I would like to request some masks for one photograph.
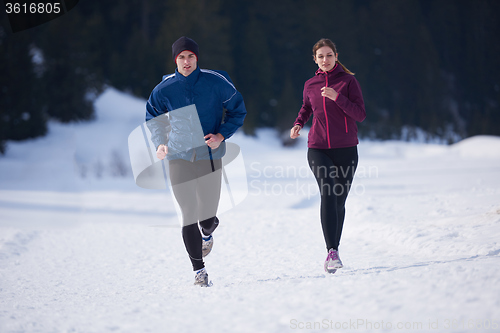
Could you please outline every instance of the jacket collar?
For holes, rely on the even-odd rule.
[[[326,74],[330,75],[340,73],[338,72],[343,72],[343,69],[341,65],[340,67],[338,63],[336,63],[336,65],[330,71],[326,72],[322,71],[319,67],[318,69],[315,73],[315,75]]]
[[[201,72],[201,71],[198,65],[197,67],[190,75],[186,77],[183,75],[179,73],[177,69],[175,71],[175,75],[177,79],[191,85],[194,85],[197,81]]]

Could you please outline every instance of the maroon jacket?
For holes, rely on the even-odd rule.
[[[361,89],[359,84],[353,75],[346,73],[341,66],[337,64],[332,70],[326,73],[318,69],[315,76],[308,80],[304,85],[303,98],[303,105],[294,124],[303,127],[313,113],[314,116],[312,126],[309,132],[308,141],[308,147],[322,149],[352,147],[358,144],[356,121],[361,122],[365,119],[366,115]],[[326,86],[330,87],[339,93],[337,99],[334,101],[326,97],[321,96],[321,88]]]

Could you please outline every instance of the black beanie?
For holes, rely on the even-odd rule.
[[[188,50],[194,53],[198,59],[199,55],[199,51],[198,44],[193,40],[187,37],[183,36],[184,37],[181,37],[173,43],[172,48],[172,54],[174,61],[175,62],[178,55],[182,52],[186,50]]]

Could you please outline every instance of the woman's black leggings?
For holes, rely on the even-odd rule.
[[[321,206],[320,210],[321,222],[327,250],[332,249],[338,250],[344,222],[345,212],[345,203],[358,163],[358,157],[357,146],[352,147],[328,149],[320,149],[308,148],[308,159],[309,165],[318,183],[321,200]]]

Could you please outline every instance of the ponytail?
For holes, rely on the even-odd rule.
[[[346,73],[351,74],[349,75],[354,75],[356,74],[352,72],[344,66],[341,62],[337,60],[336,63],[340,65]]]

